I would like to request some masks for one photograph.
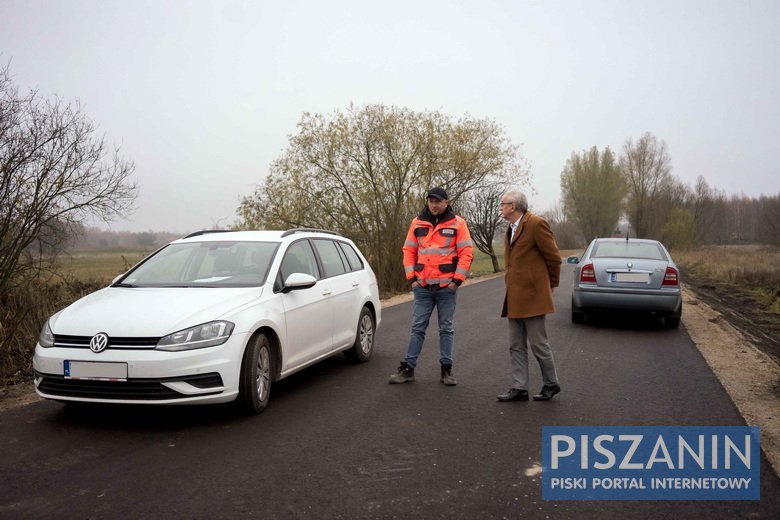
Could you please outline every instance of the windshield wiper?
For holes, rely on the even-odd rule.
[[[116,284],[112,284],[111,287],[133,288],[139,287],[133,284],[123,283],[114,283]]]

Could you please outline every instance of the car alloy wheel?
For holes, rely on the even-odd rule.
[[[256,386],[258,398],[261,401],[266,401],[270,392],[271,375],[270,354],[267,343],[261,345],[257,360],[257,365]]]
[[[260,414],[266,407],[270,398],[275,362],[275,353],[269,340],[264,334],[259,334],[252,338],[246,348],[242,362],[239,385],[239,394],[237,398],[237,404],[246,412],[252,414]]]
[[[372,313],[367,307],[363,307],[358,322],[355,341],[353,345],[345,354],[349,360],[356,362],[363,362],[368,361],[373,351],[375,328],[374,318]]]

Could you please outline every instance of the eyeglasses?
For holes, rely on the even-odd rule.
[[[500,206],[511,204],[514,204],[511,202],[500,202]]]

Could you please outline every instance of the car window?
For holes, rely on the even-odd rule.
[[[358,255],[350,244],[343,242],[338,242],[339,247],[344,254],[348,262],[351,271],[355,271],[363,269],[363,264]]]
[[[330,277],[345,273],[347,270],[344,265],[341,255],[336,247],[338,247],[334,241],[325,239],[315,239],[313,242],[324,268],[325,273],[325,277]]]
[[[122,282],[136,284],[149,284],[153,285],[166,283],[183,282],[187,266],[191,263],[193,255],[192,250],[188,248],[176,247],[176,245],[169,245],[147,260],[139,267],[127,276]]]
[[[596,244],[591,257],[594,258],[631,258],[642,259],[667,260],[666,255],[658,244],[652,243],[621,241],[619,242],[601,242]]]
[[[264,284],[278,245],[274,242],[246,242],[216,241],[172,244],[157,253],[126,276],[121,282],[139,286],[232,287],[255,286]]]
[[[319,271],[314,253],[308,240],[300,240],[290,245],[286,253],[281,266],[282,279],[285,280],[293,273],[302,273],[311,275],[319,279],[320,277]]]

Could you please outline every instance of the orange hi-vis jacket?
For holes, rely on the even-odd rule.
[[[466,280],[473,256],[473,245],[466,222],[462,217],[456,215],[448,208],[447,212],[437,218],[425,210],[411,223],[403,248],[403,260],[406,278],[410,280],[416,279],[422,286],[447,285],[453,281],[459,285]]]

